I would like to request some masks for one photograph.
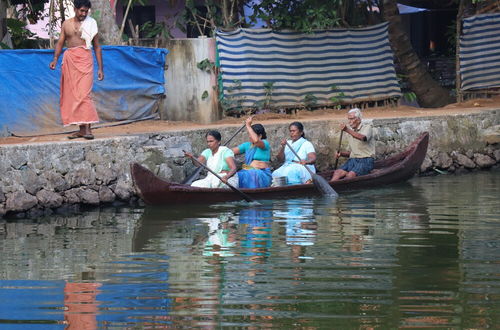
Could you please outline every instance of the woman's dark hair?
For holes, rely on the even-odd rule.
[[[88,0],[74,0],[74,7],[77,9],[84,7],[89,8],[91,8],[91,2]]]
[[[221,141],[221,135],[219,131],[215,130],[213,130],[209,131],[206,135],[206,137],[210,136],[214,137],[217,141]]]
[[[261,135],[261,139],[266,139],[267,137],[265,129],[263,125],[259,124],[255,124],[251,126],[251,127],[257,135]]]
[[[299,129],[299,130],[302,134],[301,135],[304,139],[305,137],[303,124],[297,121],[296,122],[292,122],[289,126],[289,128],[292,126],[294,126]]]

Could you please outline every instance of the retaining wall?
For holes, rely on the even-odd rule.
[[[132,184],[129,168],[130,162],[138,162],[145,165],[159,175],[177,183],[194,170],[194,166],[183,157],[182,149],[199,154],[205,147],[205,134],[209,129],[186,131],[171,131],[159,133],[100,139],[89,141],[73,141],[0,146],[0,216],[37,216],[68,208],[77,208],[83,205],[97,205],[116,202],[130,202],[138,199]],[[408,118],[376,119],[372,120],[376,133],[378,159],[400,151],[424,131],[430,131],[430,143],[427,156],[421,168],[421,172],[446,170],[450,172],[489,168],[500,163],[500,110],[486,110],[480,113],[462,115]],[[337,120],[303,120],[306,136],[315,145],[318,155],[318,170],[326,169],[334,163],[333,155],[338,145],[339,132]],[[267,135],[273,149],[273,157],[279,148],[280,139],[288,136],[288,121],[278,124],[265,124]],[[233,125],[219,128],[223,137],[228,138],[240,127]],[[233,146],[246,141],[246,133],[242,132],[233,141]]]

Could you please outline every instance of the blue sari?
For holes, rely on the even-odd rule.
[[[271,185],[272,179],[271,172],[270,168],[261,169],[257,169],[250,166],[251,162],[254,160],[254,156],[258,148],[254,146],[245,152],[245,163],[243,166],[242,170],[238,171],[239,187],[242,188],[259,188],[268,187]]]

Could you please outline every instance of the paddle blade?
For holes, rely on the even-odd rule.
[[[330,185],[326,179],[316,174],[315,173],[312,177],[315,187],[320,191],[322,195],[335,198],[338,198],[338,194]]]

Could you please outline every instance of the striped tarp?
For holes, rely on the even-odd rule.
[[[472,90],[485,89],[495,87],[500,87],[500,13],[495,13],[491,14],[483,14],[467,18],[463,20],[463,33],[460,39],[460,61],[461,89],[465,91]]]
[[[317,98],[318,104],[330,104],[329,99],[343,93],[343,103],[348,104],[399,97],[401,94],[395,71],[392,52],[388,38],[388,23],[364,28],[320,31],[309,34],[291,31],[274,31],[267,29],[240,29],[229,32],[218,31],[216,37],[222,76],[224,97],[239,98],[245,107],[255,106],[256,102],[264,100],[265,96],[264,84],[273,82],[272,101],[275,106],[295,106],[303,101],[308,94]]]

